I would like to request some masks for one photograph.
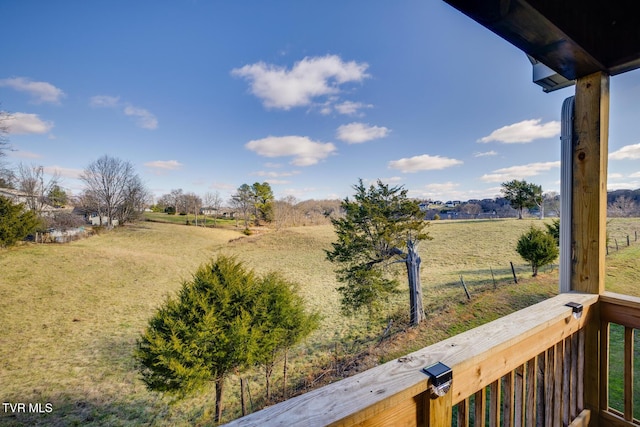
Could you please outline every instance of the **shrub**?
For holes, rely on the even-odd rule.
[[[14,204],[10,199],[0,196],[0,247],[6,247],[11,246],[32,234],[39,228],[40,222],[34,212],[26,210],[23,204]]]
[[[524,233],[518,241],[516,250],[524,260],[529,262],[532,268],[533,276],[537,276],[539,267],[550,263],[556,259],[559,253],[559,249],[553,236],[546,232],[533,226],[531,226],[528,232]]]

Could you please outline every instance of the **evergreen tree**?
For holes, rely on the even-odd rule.
[[[518,218],[522,219],[523,210],[541,205],[542,201],[542,186],[526,182],[526,181],[513,180],[503,183],[501,191],[506,199],[510,202],[511,206],[518,211]]]
[[[256,303],[255,276],[232,258],[220,256],[215,260],[199,268],[190,282],[185,282],[176,298],[167,300],[151,319],[146,330],[139,341],[136,356],[139,362],[143,380],[149,389],[175,395],[182,396],[199,389],[210,381],[215,383],[215,423],[221,418],[225,377],[234,370],[251,364],[255,353],[256,331],[252,330],[252,310]]]
[[[35,212],[26,209],[23,204],[15,204],[8,198],[0,196],[0,247],[8,247],[13,245],[36,231],[41,224]]]
[[[516,250],[524,260],[529,262],[532,268],[533,277],[537,276],[539,267],[550,263],[556,259],[559,253],[559,250],[553,235],[535,227],[531,226],[528,232],[523,234],[518,241]]]
[[[221,420],[224,386],[225,378],[232,372],[239,372],[257,364],[272,368],[278,354],[298,342],[317,326],[319,316],[304,312],[304,303],[296,292],[296,286],[273,272],[261,278],[245,268],[243,264],[230,257],[221,256],[199,268],[190,282],[185,282],[176,298],[169,298],[150,320],[147,328],[140,339],[135,354],[143,380],[149,389],[182,397],[201,388],[211,381],[215,384],[215,423]]]
[[[332,243],[333,250],[327,252],[327,259],[340,265],[336,271],[338,280],[344,284],[338,289],[342,295],[342,308],[345,313],[353,313],[363,308],[367,308],[371,314],[390,294],[397,292],[398,283],[390,273],[389,264],[393,261],[405,262],[409,287],[411,324],[416,325],[424,319],[424,311],[422,303],[422,291],[419,278],[420,258],[417,253],[416,246],[419,241],[431,238],[424,229],[428,225],[416,201],[408,199],[407,190],[400,187],[390,187],[378,181],[376,186],[365,187],[361,179],[355,187],[356,193],[353,200],[346,198],[341,206],[345,213],[345,217],[331,219],[339,241]]]
[[[320,316],[316,313],[307,313],[304,308],[304,302],[298,292],[298,286],[294,283],[286,280],[278,273],[269,273],[262,278],[259,285],[260,291],[258,301],[255,308],[255,322],[261,333],[258,336],[256,362],[265,368],[266,392],[267,402],[271,397],[271,378],[275,364],[278,358],[318,327]]]

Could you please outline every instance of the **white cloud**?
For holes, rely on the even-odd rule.
[[[640,171],[638,172],[636,172],[629,175],[629,177],[634,178],[640,178]]]
[[[504,143],[527,143],[537,139],[543,139],[555,137],[560,135],[561,126],[559,121],[552,121],[542,124],[540,119],[533,119],[531,120],[526,120],[510,125],[505,126],[494,131],[491,134],[480,139],[476,142],[487,143],[493,141]]]
[[[345,102],[335,104],[334,107],[337,112],[344,115],[355,116],[360,116],[364,115],[359,111],[364,108],[371,108],[374,106],[370,104],[364,104],[360,102],[344,101]]]
[[[425,155],[416,156],[409,158],[403,158],[398,160],[390,161],[388,167],[392,169],[397,169],[404,173],[411,173],[426,170],[439,170],[462,164],[463,162],[459,160],[445,157],[423,154]]]
[[[541,162],[509,167],[496,170],[490,174],[486,174],[481,177],[481,180],[485,182],[503,182],[515,179],[522,179],[527,177],[534,176],[551,169],[560,167],[560,161],[556,161],[554,162]]]
[[[350,144],[361,143],[376,139],[382,138],[387,136],[390,131],[387,127],[372,126],[362,123],[354,122],[349,124],[340,126],[337,130],[337,138]]]
[[[66,95],[62,90],[47,82],[32,81],[31,79],[23,77],[0,79],[0,87],[9,87],[17,91],[26,92],[32,97],[32,102],[36,104],[48,103],[59,104],[61,99]]]
[[[494,156],[498,154],[496,151],[490,150],[492,151],[482,152],[476,152],[472,155],[475,157],[483,157]]]
[[[306,57],[302,60],[295,63],[291,69],[263,62],[247,65],[232,70],[231,74],[238,77],[244,78],[250,82],[251,92],[263,101],[264,107],[288,110],[294,107],[310,105],[314,98],[340,93],[340,85],[350,82],[360,82],[370,76],[365,72],[369,64],[352,61],[344,62],[338,55],[328,55],[321,57]]]
[[[640,142],[639,144],[627,145],[616,151],[609,154],[609,159],[615,160],[632,159],[640,159]]]
[[[111,108],[121,110],[126,115],[134,118],[137,126],[145,129],[154,130],[158,127],[158,120],[154,114],[143,108],[136,107],[126,102],[120,102],[120,96],[101,95],[97,95],[90,98],[89,103],[90,106],[96,108]]]
[[[620,179],[624,178],[624,175],[620,173],[609,173],[607,179]]]
[[[292,164],[299,166],[307,166],[315,164],[327,157],[336,151],[336,147],[331,143],[323,143],[313,141],[307,137],[299,136],[295,136],[273,137],[271,136],[263,139],[249,141],[245,146],[248,149],[255,152],[259,155],[272,158],[279,157],[293,157]]]
[[[100,107],[113,108],[119,106],[120,97],[114,96],[102,95],[98,95],[90,98],[90,107]]]
[[[49,121],[42,121],[37,114],[23,113],[12,113],[7,120],[8,133],[12,134],[43,134],[49,132],[54,126],[53,122]]]
[[[159,170],[159,171],[178,170],[182,168],[183,164],[175,160],[163,161],[160,160],[144,163],[144,165],[152,169]]]
[[[129,105],[127,105],[124,110],[125,115],[134,117],[137,125],[142,128],[152,130],[156,129],[158,125],[158,122],[156,117],[146,109],[136,107]]]

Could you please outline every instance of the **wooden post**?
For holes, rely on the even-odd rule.
[[[571,290],[601,295],[604,291],[606,247],[607,168],[608,151],[609,103],[609,76],[601,71],[593,74],[578,79],[576,85],[573,151],[573,187],[572,192],[573,202],[571,218],[572,236],[571,248],[572,255]],[[599,310],[590,311],[585,333],[584,352],[584,407],[592,412],[590,425],[595,426],[597,422],[601,398],[600,379],[601,358]]]
[[[571,290],[599,294],[604,292],[604,273],[606,246],[607,161],[608,157],[609,95],[609,75],[599,72],[577,79],[576,88],[574,130],[572,231],[572,265]]]
[[[444,396],[433,399],[428,391],[424,393],[426,414],[425,415],[425,427],[450,427],[452,424],[452,392],[447,392]]]

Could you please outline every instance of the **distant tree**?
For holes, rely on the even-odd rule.
[[[214,211],[215,212],[212,216],[213,222],[213,226],[216,227],[217,223],[217,219],[220,210],[222,206],[223,201],[218,191],[214,192],[216,193],[207,192],[204,196],[203,202],[205,207]],[[206,215],[205,217],[205,224],[206,222]]]
[[[558,219],[554,219],[551,224],[547,223],[546,222],[545,226],[547,229],[547,233],[551,235],[554,239],[555,240],[557,245],[559,246],[560,242],[560,220]]]
[[[68,203],[69,198],[65,190],[57,184],[53,184],[46,197],[51,205],[58,208],[63,207]]]
[[[408,199],[407,190],[400,187],[391,187],[378,181],[376,186],[365,187],[361,179],[358,185],[354,186],[356,193],[353,200],[345,198],[341,206],[346,215],[342,218],[333,218],[332,222],[337,236],[337,242],[332,243],[333,249],[326,252],[328,260],[339,265],[336,271],[338,279],[343,285],[339,287],[342,298],[343,312],[352,313],[366,307],[371,314],[390,294],[397,292],[398,282],[388,274],[390,263],[397,261],[405,263],[409,285],[410,307],[410,325],[418,325],[425,317],[422,300],[422,290],[419,278],[420,258],[415,249],[419,241],[431,238],[424,230],[428,225],[416,201]]]
[[[32,234],[37,230],[40,224],[36,213],[25,208],[24,204],[16,204],[6,197],[0,196],[0,247],[7,247],[12,246],[19,241]]]
[[[132,181],[137,178],[133,166],[129,162],[116,158],[105,155],[93,162],[81,173],[80,178],[85,184],[85,191],[89,192],[94,199],[96,199],[103,208],[108,220],[108,226],[113,228],[113,221],[115,218],[118,210],[125,201],[127,197],[129,188]]]
[[[117,209],[117,217],[120,223],[123,224],[137,220],[141,218],[144,211],[150,203],[152,197],[151,194],[142,182],[138,175],[134,175],[131,179],[127,181],[124,191],[124,199]]]
[[[475,203],[464,203],[460,205],[459,206],[459,210],[463,213],[469,215],[477,215],[481,213],[482,212],[482,208],[479,204]]]
[[[524,233],[518,240],[516,249],[519,254],[525,261],[529,262],[532,268],[533,277],[537,276],[539,267],[553,262],[557,257],[559,253],[558,247],[553,236],[538,228],[531,226],[528,232]]]
[[[525,208],[532,208],[542,202],[542,187],[532,183],[528,183],[525,181],[514,180],[502,183],[502,187],[501,191],[507,201],[508,200],[512,207],[518,211],[518,218],[522,220],[522,213]]]
[[[12,115],[6,111],[0,110],[0,188],[13,188],[13,183],[14,175],[5,162],[6,152],[10,150],[9,139],[8,141],[9,127],[9,123],[12,118]]]
[[[274,196],[270,184],[266,182],[260,183],[256,182],[251,186],[254,200],[255,214],[255,222],[257,226],[262,222],[271,223],[274,218]]]
[[[608,205],[608,215],[612,217],[629,217],[635,215],[638,211],[638,206],[635,201],[631,198],[627,196],[618,196],[615,200]]]
[[[249,220],[251,213],[255,206],[255,201],[252,187],[245,183],[240,186],[237,190],[231,197],[230,203],[232,207],[233,207],[241,212],[244,220],[245,231],[249,229]]]
[[[26,206],[40,216],[44,208],[49,201],[47,196],[54,186],[58,186],[59,180],[59,174],[55,173],[50,179],[45,179],[43,166],[27,166],[21,163],[18,166],[18,172],[16,178],[18,189],[25,194],[27,199]]]
[[[545,211],[554,213],[556,216],[560,216],[561,211],[561,207],[560,196],[557,192],[550,191],[544,193],[543,198],[543,202]]]

